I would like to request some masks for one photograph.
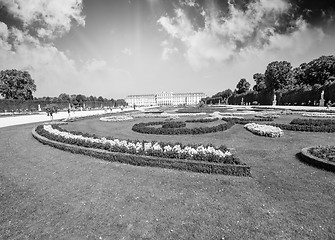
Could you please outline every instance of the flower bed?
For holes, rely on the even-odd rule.
[[[251,132],[258,135],[270,137],[279,137],[283,136],[283,132],[280,128],[272,126],[267,125],[263,125],[254,123],[249,123],[243,126],[245,128]]]
[[[202,123],[213,122],[219,120],[219,118],[211,117],[206,117],[208,118],[195,119],[191,119],[184,121],[187,122],[198,122]]]
[[[223,131],[228,129],[234,125],[234,122],[230,121],[226,123],[211,127],[186,128],[176,128],[178,129],[170,128],[160,128],[150,127],[153,125],[162,125],[166,122],[155,122],[141,123],[135,124],[132,128],[133,131],[146,134],[168,135],[174,135],[195,134],[199,134],[212,133],[220,131]]]
[[[335,163],[335,146],[317,146],[315,147],[311,147],[308,152],[314,156],[315,156],[324,160],[327,160]]]
[[[172,121],[168,122],[164,122],[166,123],[162,124],[162,128],[181,128],[186,127],[186,123],[184,122],[177,122]]]
[[[133,117],[125,115],[118,115],[116,116],[102,117],[99,119],[100,121],[111,122],[115,122],[126,121],[133,120]]]
[[[311,117],[326,118],[335,118],[335,114],[331,113],[333,114],[329,113],[320,113],[316,112],[312,113],[313,112],[309,113],[303,113],[302,116],[305,117]]]
[[[333,157],[335,146],[316,146],[318,147],[313,147],[303,148],[300,153],[301,160],[302,160],[314,166],[330,171],[335,172],[335,162]],[[329,160],[332,159],[332,161]]]
[[[40,125],[32,131],[33,136],[41,142],[63,150],[92,156],[112,161],[117,161],[139,166],[151,166],[168,168],[192,171],[206,173],[211,173],[241,176],[250,176],[250,168],[244,164],[224,146],[216,147],[209,145],[205,146],[201,145],[194,145],[186,146],[179,144],[173,144],[153,142],[125,140],[112,139],[103,137],[99,138],[94,135],[86,134],[81,134],[77,132],[70,132],[53,125]]]

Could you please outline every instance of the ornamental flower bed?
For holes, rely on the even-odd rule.
[[[222,145],[217,148],[211,145],[191,145],[185,146],[181,144],[176,144],[156,142],[138,141],[113,139],[104,137],[100,138],[93,135],[67,131],[56,125],[41,125],[36,128],[36,132],[42,136],[54,141],[88,148],[103,149],[111,152],[122,153],[167,158],[193,160],[217,163],[243,165],[238,158],[231,153],[228,148]]]
[[[263,125],[254,123],[249,123],[243,126],[245,128],[251,132],[258,135],[270,137],[279,137],[283,136],[283,132],[280,128],[272,126],[267,125]]]
[[[309,153],[316,157],[333,162],[335,163],[335,146],[317,146],[309,149]]]
[[[98,120],[102,121],[109,122],[115,122],[126,121],[133,120],[133,117],[124,115],[120,115],[116,116],[102,117]]]

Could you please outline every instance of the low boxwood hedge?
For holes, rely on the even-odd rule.
[[[133,131],[146,134],[168,135],[174,135],[199,134],[212,133],[220,131],[224,131],[230,128],[234,125],[234,121],[229,121],[226,123],[220,124],[216,126],[208,127],[186,128],[159,128],[151,127],[149,126],[156,125],[162,125],[166,122],[153,122],[141,123],[135,124],[132,128]]]
[[[184,121],[187,122],[194,122],[192,123],[197,122],[202,123],[213,122],[219,120],[219,118],[201,118],[199,119],[191,119]]]
[[[317,126],[326,126],[335,125],[335,119],[304,119],[296,118],[298,119],[294,119],[289,123],[292,124],[300,125]]]
[[[102,159],[113,162],[119,162],[133,165],[138,166],[147,166],[165,168],[183,170],[196,172],[203,173],[216,174],[220,174],[238,176],[251,176],[250,167],[245,165],[215,163],[191,160],[174,159],[151,156],[138,155],[125,153],[111,152],[107,150],[99,148],[88,146],[83,146],[79,145],[77,146],[73,143],[70,144],[53,140],[39,134],[43,128],[42,126],[38,126],[32,130],[32,135],[39,141],[43,143],[54,147],[63,150],[78,154],[82,154]]]
[[[169,121],[171,122],[164,122],[166,123],[162,124],[162,128],[181,128],[186,127],[186,123],[185,122],[177,121],[179,122],[173,121]]]
[[[255,122],[267,122],[274,121],[274,118],[242,118],[244,119],[240,118],[236,118],[232,117],[233,118],[227,118],[223,117],[222,120],[225,121],[232,121],[237,124],[245,124]]]

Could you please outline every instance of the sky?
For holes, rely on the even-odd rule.
[[[240,78],[245,78],[254,86],[253,73],[264,73],[268,64],[273,61],[289,61],[294,67],[324,55],[335,55],[335,1],[331,0],[205,0],[25,0],[0,0],[0,70],[13,69],[25,70],[29,72],[37,85],[36,97],[49,96],[58,96],[62,93],[91,95],[117,99],[136,94],[151,94],[165,91],[177,93],[192,92],[203,92],[209,96],[229,88],[234,90]]]

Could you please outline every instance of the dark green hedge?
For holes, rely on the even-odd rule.
[[[297,131],[316,132],[326,132],[331,133],[335,132],[335,125],[328,125],[330,126],[324,125],[320,126],[306,125],[290,124],[286,124],[272,123],[270,125],[278,127],[282,129],[283,130]]]
[[[198,122],[202,123],[213,122],[219,120],[219,118],[202,118],[200,119],[191,119],[184,121],[187,122]]]
[[[177,121],[179,122],[172,121],[170,122],[164,122],[166,123],[162,124],[162,128],[181,128],[186,127],[186,123],[185,122]]]
[[[225,121],[232,121],[237,124],[245,124],[253,122],[267,122],[274,121],[274,118],[267,117],[263,118],[224,118],[223,116],[222,120]]]
[[[301,125],[318,126],[326,126],[335,125],[335,119],[303,119],[297,118],[299,119],[294,119],[289,123],[292,124]]]
[[[199,161],[164,158],[152,156],[147,156],[122,153],[111,152],[101,149],[90,148],[82,146],[77,146],[51,140],[46,137],[39,135],[37,128],[32,130],[32,134],[36,139],[44,144],[46,144],[62,150],[67,151],[78,154],[82,154],[102,159],[113,162],[119,162],[127,164],[138,166],[145,166],[165,168],[182,170],[202,173],[215,174],[220,174],[238,176],[251,176],[250,167],[245,165],[228,164],[214,163]],[[40,125],[38,128],[41,129]]]
[[[152,125],[162,125],[166,122],[155,122],[141,123],[135,124],[132,128],[133,131],[146,134],[168,135],[172,135],[199,134],[212,133],[220,131],[224,131],[228,129],[234,125],[234,121],[229,121],[226,123],[224,123],[216,126],[210,127],[187,128],[176,128],[178,129],[170,128],[161,128],[149,127]]]

